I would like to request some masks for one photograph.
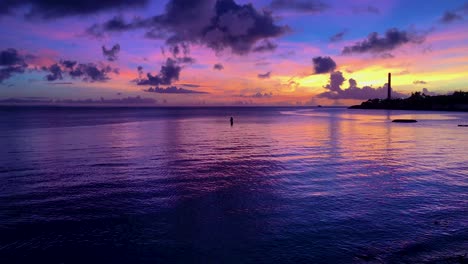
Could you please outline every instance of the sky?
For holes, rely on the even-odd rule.
[[[86,100],[174,105],[352,105],[371,98],[386,98],[387,72],[392,72],[393,97],[404,97],[418,91],[431,95],[449,93],[460,90],[468,91],[468,1],[464,0],[383,0],[379,1],[365,0],[344,1],[340,0],[171,0],[165,1],[135,0],[74,0],[66,1],[44,0],[0,0],[0,99],[44,100],[82,102]]]

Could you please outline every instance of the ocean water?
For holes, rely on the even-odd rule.
[[[2,107],[0,114],[0,263],[324,263],[458,263],[467,261],[468,245],[468,129],[457,124],[468,124],[468,113],[352,110],[335,108],[150,108],[16,108]],[[420,122],[412,124],[391,123],[394,118],[414,118]],[[234,127],[229,124],[229,116],[234,116]]]

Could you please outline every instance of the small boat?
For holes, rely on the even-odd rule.
[[[392,122],[401,123],[416,123],[417,121],[418,120],[410,119],[396,119],[392,120]]]
[[[459,124],[458,127],[468,127],[468,125]]]

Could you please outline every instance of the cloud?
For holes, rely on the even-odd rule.
[[[357,85],[357,81],[352,78],[348,80],[349,86],[345,89],[340,88],[346,80],[343,75],[341,71],[331,72],[329,83],[324,87],[327,91],[316,96],[331,99],[351,99],[364,100],[378,98],[387,98],[387,87],[386,83],[383,87],[373,88],[369,86],[365,86],[360,89]],[[407,96],[405,95],[392,90],[392,97],[397,98]]]
[[[446,11],[440,19],[439,22],[444,24],[448,24],[454,22],[458,20],[463,20],[463,17],[459,14],[455,12],[451,11]]]
[[[165,37],[167,45],[172,45],[184,43],[205,45],[218,53],[229,48],[234,54],[243,55],[249,53],[258,42],[266,39],[278,37],[290,31],[288,27],[277,25],[271,13],[264,11],[257,11],[252,4],[238,4],[233,0],[201,0],[197,1],[179,0],[170,0],[166,5],[164,14],[143,19],[138,17],[128,23],[121,17],[116,17],[102,24],[95,24],[86,31],[93,36],[102,36],[108,32],[117,32],[142,28],[147,30],[146,37],[152,36]]]
[[[423,94],[431,96],[437,96],[438,94],[434,92],[430,92],[427,88],[423,88],[422,91]]]
[[[261,79],[269,79],[271,74],[271,71],[270,71],[268,72],[267,72],[263,74],[258,74],[257,77]]]
[[[329,41],[332,42],[338,42],[342,40],[343,40],[344,35],[349,31],[345,29],[346,30],[343,30],[335,34],[329,38]]]
[[[344,47],[341,53],[345,55],[356,53],[380,53],[390,51],[404,44],[411,43],[416,43],[418,44],[424,42],[424,37],[415,34],[400,30],[396,28],[391,28],[385,32],[384,36],[380,37],[378,33],[376,32],[371,33],[367,38],[360,42],[358,42],[353,45]]]
[[[165,63],[165,64],[161,66],[160,72],[156,75],[152,75],[151,73],[147,73],[147,78],[143,78],[138,81],[137,84],[140,85],[153,85],[157,86],[162,85],[169,85],[174,81],[175,81],[179,80],[179,76],[181,71],[181,68],[174,59],[170,58],[168,58]]]
[[[380,10],[377,7],[369,5],[368,6],[354,7],[352,9],[353,13],[358,14],[366,13],[375,14],[380,14]]]
[[[270,8],[277,10],[287,10],[300,12],[315,13],[319,13],[329,8],[329,6],[323,2],[319,0],[272,0],[270,4]]]
[[[22,73],[27,69],[28,65],[25,61],[25,57],[18,53],[17,49],[10,48],[0,52],[0,84],[4,80],[9,78],[13,76],[13,74]]]
[[[207,92],[190,90],[189,89],[179,88],[175,86],[171,86],[166,88],[154,87],[155,88],[150,87],[150,88],[143,91],[147,92],[155,93],[170,94],[207,94]]]
[[[445,12],[439,20],[439,23],[444,24],[448,24],[461,20],[463,20],[465,15],[468,15],[468,3],[467,1],[464,5],[455,10],[449,10]]]
[[[277,47],[278,45],[268,40],[263,40],[262,43],[261,43],[253,48],[252,51],[255,52],[267,52],[274,51]]]
[[[48,81],[63,80],[62,71],[59,65],[58,64],[54,64],[47,68],[47,70],[51,73],[45,76]]]
[[[318,56],[320,57],[315,57],[312,59],[313,63],[314,71],[317,75],[318,74],[333,72],[336,68],[337,65],[336,64],[332,58],[328,57],[324,57]]]
[[[51,81],[62,80],[65,74],[69,76],[74,79],[79,78],[83,81],[88,82],[104,82],[110,79],[109,74],[111,73],[118,74],[119,72],[118,68],[113,68],[107,65],[99,65],[92,63],[81,63],[79,64],[75,61],[63,60],[58,63],[56,63],[48,67],[42,67],[42,70],[50,73],[45,76],[46,81]]]
[[[224,68],[224,66],[222,64],[218,63],[216,64],[214,64],[213,69],[218,70],[223,70]]]
[[[60,18],[68,16],[83,15],[88,15],[108,10],[124,10],[131,8],[143,7],[150,1],[146,0],[102,0],[98,1],[92,0],[70,1],[42,0],[8,0],[0,2],[0,15],[11,14],[15,10],[25,8],[27,9],[26,16],[31,17],[38,17],[44,19],[49,19]]]
[[[104,57],[109,61],[116,61],[118,58],[118,54],[120,51],[120,46],[119,44],[115,44],[111,49],[106,49],[106,47],[104,46],[102,46],[102,52]]]
[[[421,84],[427,84],[427,82],[425,81],[419,80],[417,80],[412,83],[416,85]]]

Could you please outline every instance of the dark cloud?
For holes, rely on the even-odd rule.
[[[380,14],[380,10],[377,7],[369,5],[367,6],[357,7],[353,7],[352,9],[353,13],[358,14],[366,13],[375,14]]]
[[[426,95],[433,96],[437,96],[438,94],[434,92],[429,91],[427,88],[423,88],[422,91],[423,94]]]
[[[222,64],[218,63],[216,64],[214,64],[213,69],[218,70],[223,70],[224,68],[224,66]]]
[[[2,0],[0,3],[0,14],[11,14],[13,10],[18,9],[25,8],[27,9],[26,16],[31,17],[37,17],[45,19],[51,19],[77,15],[87,15],[96,13],[107,10],[117,9],[124,10],[130,8],[143,7],[150,1],[146,0],[101,0],[97,1],[93,0],[67,1],[53,0]]]
[[[277,44],[273,43],[272,42],[268,40],[263,40],[259,45],[255,46],[252,50],[254,52],[268,52],[273,51],[277,48]]]
[[[104,46],[102,46],[102,52],[104,57],[109,61],[116,61],[118,58],[118,54],[120,51],[120,46],[119,44],[115,44],[111,49],[106,49],[106,47]]]
[[[360,88],[357,85],[357,81],[352,78],[348,80],[349,86],[345,89],[340,88],[346,80],[343,75],[341,71],[331,72],[329,82],[324,88],[329,90],[318,95],[318,97],[326,98],[331,99],[353,99],[364,100],[378,98],[387,98],[387,87],[386,83],[383,87],[374,88],[367,86]],[[401,97],[405,97],[405,95],[392,90],[392,97],[396,98]]]
[[[345,30],[339,32],[335,34],[329,38],[330,42],[338,42],[342,40],[343,40],[344,35],[349,31],[345,29]]]
[[[464,19],[464,16],[468,15],[468,2],[465,2],[465,4],[455,10],[449,10],[445,12],[439,20],[440,23],[445,24],[449,24]]]
[[[336,64],[332,58],[328,57],[324,57],[318,56],[320,57],[315,57],[312,59],[313,63],[314,71],[317,75],[318,74],[333,72],[336,68],[337,65]]]
[[[351,46],[347,46],[342,49],[342,54],[365,53],[369,52],[372,53],[378,53],[390,51],[404,44],[411,43],[421,43],[424,41],[424,37],[416,34],[398,30],[399,29],[393,28],[386,31],[384,36],[380,37],[378,33],[376,32],[371,33],[364,41],[358,42]]]
[[[329,6],[323,2],[319,0],[272,0],[271,4],[270,2],[270,7],[276,10],[288,10],[302,12],[313,13],[317,13],[322,12],[327,9],[329,8]]]
[[[446,11],[440,19],[439,21],[442,23],[447,24],[454,22],[458,20],[462,20],[464,18],[461,15],[453,11]]]
[[[196,44],[201,44],[219,52],[229,48],[233,53],[241,55],[249,53],[259,41],[280,36],[289,31],[288,27],[276,25],[271,13],[265,11],[259,12],[250,4],[238,4],[233,0],[201,0],[197,1],[185,0],[171,0],[167,3],[164,14],[144,19],[137,18],[127,23],[122,17],[116,17],[101,25],[95,24],[86,31],[95,36],[101,36],[108,32],[116,32],[134,29],[143,28],[147,30],[146,36],[155,35],[159,37],[164,36],[168,45],[175,45],[183,43]]]
[[[47,68],[47,70],[51,73],[47,75],[46,74],[46,79],[49,81],[62,80],[63,78],[62,74],[62,70],[58,64],[54,64]]]
[[[77,61],[65,60],[63,60],[59,63],[62,65],[66,68],[71,69],[73,69],[77,63]]]
[[[43,67],[42,70],[49,72],[45,77],[47,81],[51,81],[62,80],[64,75],[67,75],[74,79],[79,78],[83,81],[88,82],[104,82],[110,79],[109,74],[111,73],[118,74],[119,72],[118,68],[113,68],[107,65],[99,65],[92,63],[81,63],[79,64],[75,61],[63,60],[58,63],[56,63],[48,67]]]
[[[257,77],[261,79],[269,79],[271,74],[271,71],[270,71],[268,72],[267,72],[263,74],[258,74]]]
[[[189,89],[179,88],[175,86],[171,86],[166,88],[154,87],[155,88],[150,87],[149,89],[143,91],[148,92],[156,93],[171,94],[207,94],[207,92],[190,90]]]
[[[24,73],[28,66],[23,55],[19,54],[16,49],[10,48],[0,52],[0,84],[4,80],[9,78],[13,76],[13,74]]]
[[[422,80],[417,80],[412,83],[416,85],[421,84],[427,84],[427,82]]]
[[[179,66],[175,60],[171,58],[168,58],[165,63],[165,64],[161,66],[160,72],[156,75],[152,75],[151,73],[147,73],[147,78],[143,78],[138,81],[137,84],[140,85],[153,85],[157,86],[162,85],[169,85],[174,81],[175,81],[179,80],[179,76],[181,71],[181,66]]]
[[[184,57],[180,57],[176,58],[176,60],[178,63],[187,64],[191,64],[195,63],[196,60],[195,59],[191,57],[186,56]]]
[[[263,93],[263,94],[259,92],[257,92],[257,93],[250,96],[250,97],[255,98],[271,98],[273,94],[271,92],[269,93]]]
[[[143,77],[144,71],[143,73],[143,68],[142,66],[138,66],[137,68],[138,74],[138,80],[141,80]]]

